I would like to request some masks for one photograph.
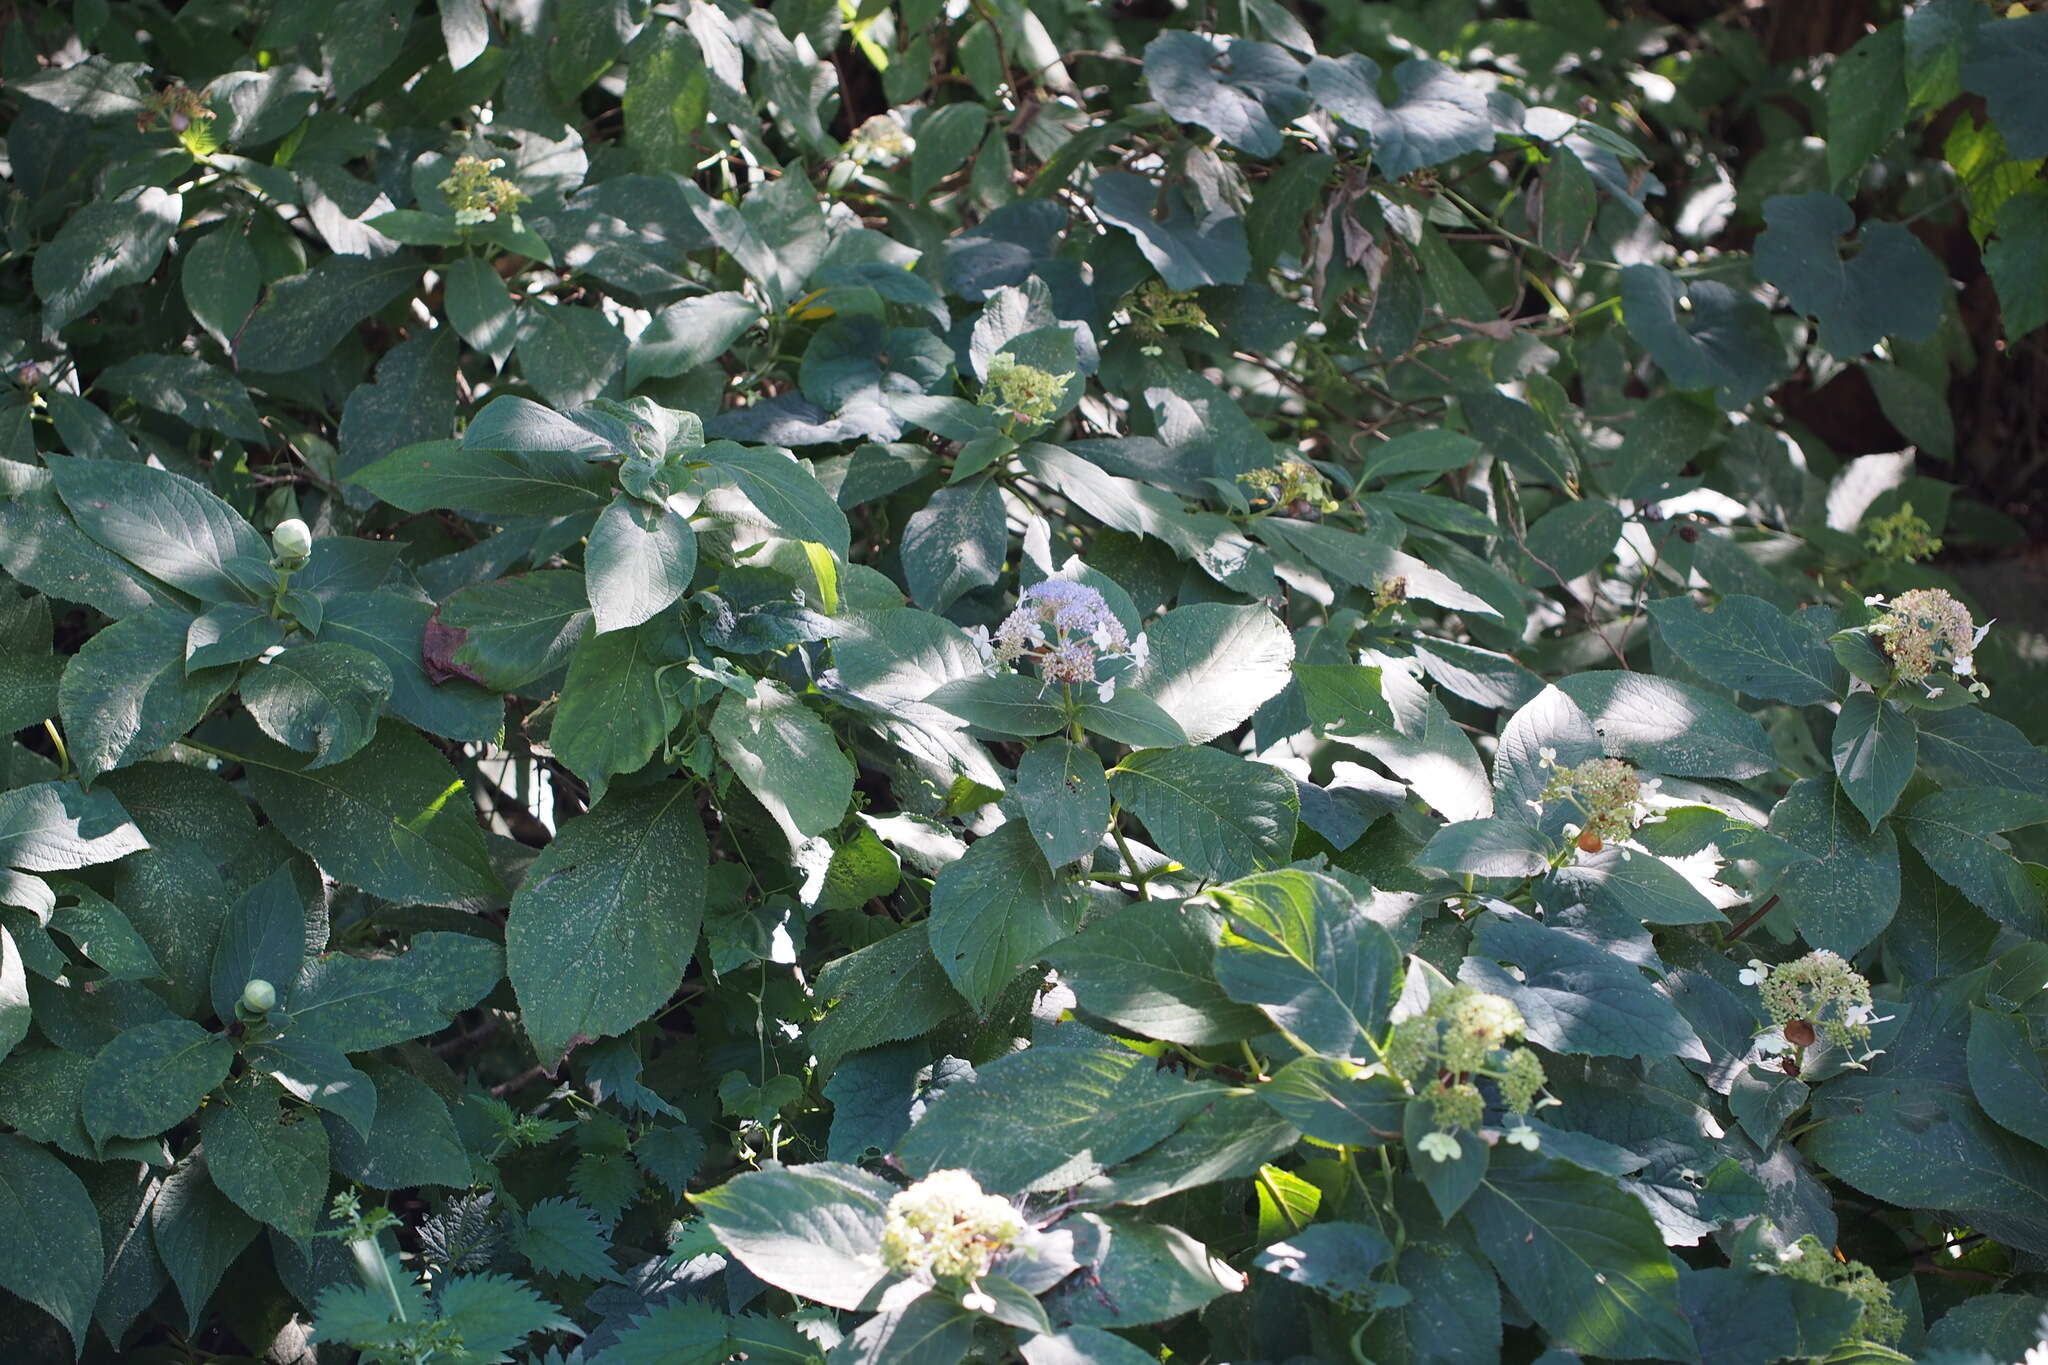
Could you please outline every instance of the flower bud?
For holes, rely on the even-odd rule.
[[[280,559],[290,561],[303,560],[309,555],[312,547],[312,538],[309,528],[301,519],[293,518],[280,523],[272,533],[271,544],[274,552]]]
[[[268,1013],[277,1003],[276,988],[269,982],[260,978],[252,978],[246,984],[240,1000],[241,1008],[251,1014],[259,1015]]]

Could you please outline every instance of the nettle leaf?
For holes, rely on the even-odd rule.
[[[575,1038],[592,1040],[624,1032],[654,1013],[673,994],[694,952],[704,905],[707,850],[693,785],[674,782],[605,799],[588,814],[564,824],[555,840],[537,858],[513,900],[506,933],[507,966],[528,1033],[543,1057],[559,1057]]]
[[[1944,272],[1927,249],[1908,229],[1896,223],[1868,222],[1857,236],[1857,253],[1845,259],[1839,241],[1855,228],[1855,214],[1843,200],[1819,190],[1773,197],[1763,205],[1767,229],[1757,238],[1754,261],[1758,275],[1781,290],[1793,307],[1817,319],[1821,346],[1839,357],[1862,355],[1888,336],[1924,341],[1939,320],[1946,287]]]
[[[1042,950],[1077,929],[1084,904],[1075,887],[1058,876],[1037,849],[1030,830],[1023,821],[1010,821],[971,844],[966,853],[941,871],[932,889],[929,940],[931,951],[955,987],[979,1011],[986,1012],[1023,967],[1034,960]]]
[[[1330,1057],[1376,1057],[1396,989],[1401,956],[1389,933],[1371,918],[1343,884],[1319,874],[1292,870],[1245,877],[1210,892],[1228,918],[1213,959],[1218,982],[1233,1000],[1258,1006],[1280,1029],[1308,1050]]]
[[[1161,849],[1203,876],[1227,880],[1286,863],[1290,857],[1298,820],[1298,797],[1293,781],[1282,771],[1209,747],[1139,750],[1109,772],[1110,793],[1120,805],[1138,818]]]
[[[1621,295],[1624,321],[1677,389],[1714,390],[1722,406],[1733,409],[1745,406],[1771,389],[1781,375],[1780,349],[1767,307],[1729,285],[1713,280],[1686,281],[1655,264],[1633,264],[1621,271]]]

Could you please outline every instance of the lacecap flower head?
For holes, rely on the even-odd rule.
[[[1654,786],[1654,782],[1645,783],[1630,764],[1615,758],[1590,759],[1571,768],[1557,767],[1553,750],[1542,750],[1543,762],[1554,770],[1540,797],[1541,803],[1567,798],[1586,815],[1579,834],[1581,847],[1596,853],[1605,842],[1628,838],[1643,813],[1642,798],[1646,788]]]
[[[505,164],[502,159],[464,155],[456,159],[449,175],[438,186],[449,202],[458,225],[467,227],[495,221],[499,215],[513,213],[527,197],[512,181],[492,174]]]
[[[1144,663],[1148,644],[1142,632],[1134,640],[1097,589],[1071,580],[1047,579],[1024,589],[1017,606],[998,627],[993,638],[993,656],[999,665],[1013,665],[1026,658],[1036,662],[1041,676],[1048,684],[1097,687],[1100,698],[1107,702],[1114,694],[1116,678],[1102,676],[1101,665],[1108,660],[1127,660],[1132,666]]]
[[[1974,674],[1973,651],[1990,627],[1977,628],[1967,607],[1943,589],[1926,588],[1907,591],[1888,604],[1869,630],[1891,659],[1897,676],[1904,681],[1920,681],[1943,663],[1960,678]]]
[[[1766,1262],[1760,1268],[1845,1294],[1862,1305],[1857,1331],[1861,1338],[1892,1346],[1902,1338],[1907,1322],[1904,1312],[1895,1305],[1890,1289],[1868,1264],[1835,1256],[1815,1235],[1807,1234]]]
[[[939,1170],[891,1197],[880,1247],[883,1261],[892,1270],[914,1278],[966,1289],[972,1297],[977,1282],[989,1272],[996,1257],[1023,1236],[1027,1228],[1020,1213],[1008,1200],[984,1192],[972,1174],[961,1170]]]
[[[888,167],[911,155],[915,148],[915,141],[898,118],[892,113],[884,112],[870,117],[853,130],[845,144],[846,156],[857,164]]]
[[[1808,1034],[1804,1042],[1811,1042],[1814,1033],[1843,1048],[1868,1044],[1874,1008],[1869,983],[1844,958],[1830,950],[1819,949],[1782,966],[1768,967],[1759,960],[1752,960],[1742,979],[1757,982],[1762,1003],[1773,1021],[1792,1042],[1803,1042],[1794,1034]]]
[[[1474,1081],[1481,1076],[1495,1081],[1506,1109],[1519,1117],[1528,1114],[1547,1080],[1540,1058],[1530,1049],[1513,1045],[1524,1031],[1524,1018],[1509,999],[1460,983],[1434,996],[1426,1010],[1397,1024],[1383,1053],[1386,1066],[1431,1105],[1431,1113],[1441,1135],[1481,1126],[1486,1103]],[[1422,1152],[1438,1161],[1456,1156],[1455,1142],[1423,1142]],[[1526,1146],[1535,1138],[1531,1128],[1527,1139],[1518,1136],[1527,1125],[1517,1126],[1515,1141]]]

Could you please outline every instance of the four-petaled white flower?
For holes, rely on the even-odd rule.
[[[1540,1143],[1540,1136],[1532,1126],[1524,1124],[1506,1131],[1505,1138],[1511,1144],[1532,1152],[1538,1150]]]
[[[1457,1138],[1450,1133],[1433,1132],[1424,1136],[1418,1144],[1419,1150],[1434,1161],[1440,1162],[1457,1159],[1461,1154],[1461,1147]]]
[[[1769,975],[1770,967],[1760,959],[1752,958],[1738,974],[1739,983],[1748,986],[1758,986]]]

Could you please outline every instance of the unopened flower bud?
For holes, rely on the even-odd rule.
[[[254,977],[246,983],[240,1002],[242,1008],[251,1014],[259,1015],[268,1013],[277,1004],[277,994],[274,986],[269,981]]]
[[[312,536],[306,524],[301,519],[293,518],[280,523],[273,532],[271,542],[274,553],[282,560],[293,561],[305,559],[310,553],[312,546]]]

